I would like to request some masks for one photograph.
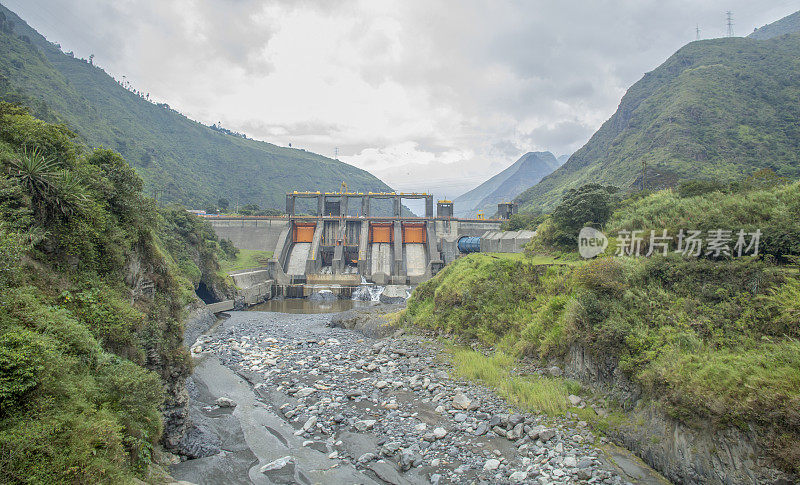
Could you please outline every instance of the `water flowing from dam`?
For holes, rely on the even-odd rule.
[[[380,297],[386,288],[383,286],[368,282],[364,276],[361,276],[361,284],[352,294],[352,299],[357,300],[375,302],[380,302]]]

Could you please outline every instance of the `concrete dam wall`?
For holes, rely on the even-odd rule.
[[[288,219],[268,218],[230,218],[214,217],[209,220],[218,237],[230,240],[236,248],[248,250],[274,251],[281,233],[289,224]]]
[[[480,238],[480,244],[471,245],[485,252],[520,252],[533,235],[528,231],[508,233],[499,231],[501,219],[456,219],[452,217],[452,202],[440,201],[434,218],[432,198],[427,194],[367,193],[343,193],[296,192],[287,194],[287,217],[207,217],[218,236],[231,240],[237,248],[274,252],[267,267],[259,269],[258,280],[275,286],[269,294],[282,294],[286,296],[303,296],[315,291],[328,290],[341,295],[364,282],[379,285],[416,285],[434,276],[440,269],[460,256],[458,241],[466,237]],[[425,217],[407,217],[402,210],[402,198],[423,198],[426,202]],[[371,199],[392,199],[393,214],[377,216],[372,214]],[[311,198],[318,209],[316,214],[295,215],[296,199]],[[249,274],[238,279],[249,278]]]

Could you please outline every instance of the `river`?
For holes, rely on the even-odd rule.
[[[169,467],[173,478],[199,484],[236,483],[408,484],[489,482],[494,483],[567,483],[585,479],[597,483],[619,484],[628,482],[663,483],[648,475],[646,468],[632,466],[625,472],[598,446],[600,441],[584,423],[509,410],[509,404],[484,387],[450,377],[450,367],[438,343],[411,335],[375,340],[351,330],[329,327],[333,311],[354,303],[282,301],[249,311],[234,312],[191,346],[196,371],[186,384],[191,397],[190,416],[195,425],[185,441],[195,458]]]
[[[328,301],[316,301],[297,298],[299,299],[281,299],[269,300],[252,307],[247,311],[266,312],[273,312],[295,314],[307,314],[330,313],[341,312],[355,308],[365,308],[377,305],[379,303],[355,300],[343,299],[339,299]]]

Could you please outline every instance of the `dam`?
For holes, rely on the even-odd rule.
[[[266,267],[258,270],[259,276],[270,288],[265,296],[303,297],[326,289],[345,298],[354,288],[367,284],[409,287],[427,280],[464,252],[459,249],[459,242],[469,238],[480,240],[487,252],[520,252],[533,233],[529,231],[502,233],[499,225],[515,211],[511,204],[500,204],[500,219],[486,219],[480,216],[474,219],[453,218],[453,202],[446,200],[437,201],[435,215],[433,196],[425,193],[364,193],[344,191],[340,192],[292,192],[286,194],[286,215],[278,217],[207,216],[218,237],[228,239],[239,249],[272,251],[272,256]],[[424,216],[414,215],[402,204],[410,199],[424,203]],[[252,278],[254,271],[247,271],[248,278]]]

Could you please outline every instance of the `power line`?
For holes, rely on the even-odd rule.
[[[733,37],[734,35],[733,25],[732,11],[728,11],[726,12],[727,24],[727,37]]]

